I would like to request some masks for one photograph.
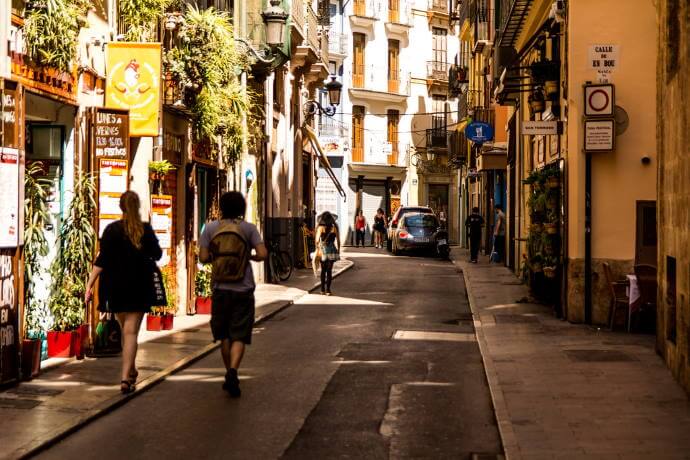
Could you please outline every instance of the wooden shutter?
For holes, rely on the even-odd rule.
[[[387,141],[391,143],[392,147],[392,151],[388,158],[388,163],[392,165],[396,165],[398,160],[398,153],[399,149],[398,140],[399,111],[395,110],[387,110]]]
[[[399,0],[388,0],[389,12],[389,22],[394,23],[399,23]]]
[[[354,33],[353,36],[353,87],[358,88],[363,88],[364,84],[364,69],[365,63],[364,59],[365,39],[364,34],[358,33]]]
[[[388,91],[392,93],[398,93],[400,84],[399,65],[399,41],[395,40],[389,40],[388,45]]]
[[[360,106],[353,106],[352,113],[352,162],[363,162],[364,158],[363,140],[364,128],[364,107]]]

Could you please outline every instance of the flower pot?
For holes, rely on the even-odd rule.
[[[161,317],[161,326],[162,330],[171,330],[173,329],[174,321],[174,315],[170,314],[166,314]]]
[[[161,316],[149,314],[147,314],[146,319],[146,329],[149,331],[160,331],[161,329],[162,324],[162,320]]]
[[[83,359],[85,354],[86,349],[88,345],[89,331],[89,324],[84,324],[74,331],[73,330],[72,341],[72,350],[77,359]]]
[[[199,314],[211,314],[211,310],[212,302],[211,298],[209,297],[198,296],[195,301],[196,313]]]
[[[557,223],[547,223],[542,225],[544,225],[544,230],[545,230],[547,234],[557,234],[558,232],[558,227]]]
[[[22,376],[25,380],[29,380],[39,375],[40,371],[42,341],[42,339],[24,339],[22,343],[21,365],[22,371]]]
[[[551,176],[547,179],[546,184],[548,188],[558,188],[560,184],[560,180],[558,176]]]
[[[530,228],[530,231],[533,233],[538,234],[542,233],[543,229],[543,224],[539,223],[533,223]]]
[[[556,267],[543,267],[543,272],[545,277],[551,279],[555,278],[557,269]]]
[[[537,273],[542,272],[543,269],[542,264],[541,262],[534,262],[536,263],[532,263],[530,267],[532,271],[532,272]]]
[[[545,102],[542,100],[533,100],[529,102],[530,107],[533,113],[542,112],[545,110]]]
[[[544,88],[547,96],[553,96],[558,94],[559,90],[559,86],[558,84],[559,82],[555,80],[550,80],[545,82]]]
[[[69,357],[74,356],[72,349],[72,341],[73,331],[48,331],[47,335],[48,351],[48,357]]]

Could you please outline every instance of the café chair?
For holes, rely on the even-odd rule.
[[[650,318],[653,323],[656,318],[657,286],[657,270],[655,266],[643,264],[634,265],[634,270],[637,280],[640,297],[639,309],[635,316],[635,329],[639,328],[641,318]]]
[[[623,311],[626,312],[625,321],[627,324],[627,312],[629,308],[629,299],[625,289],[628,287],[628,280],[614,280],[610,267],[608,263],[603,263],[603,268],[607,285],[608,285],[611,296],[609,315],[609,321],[610,329],[613,331],[617,312],[622,307]]]

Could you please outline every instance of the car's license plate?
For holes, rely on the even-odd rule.
[[[439,245],[443,245],[447,244],[447,241],[445,239],[441,239],[437,241]]]
[[[422,243],[427,243],[429,242],[429,238],[425,237],[419,237],[415,238],[416,241]]]

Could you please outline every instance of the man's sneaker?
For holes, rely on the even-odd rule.
[[[223,385],[223,389],[229,393],[231,397],[236,398],[241,396],[241,391],[239,387],[239,381],[236,369],[230,369],[227,373],[225,377],[225,381]]]

